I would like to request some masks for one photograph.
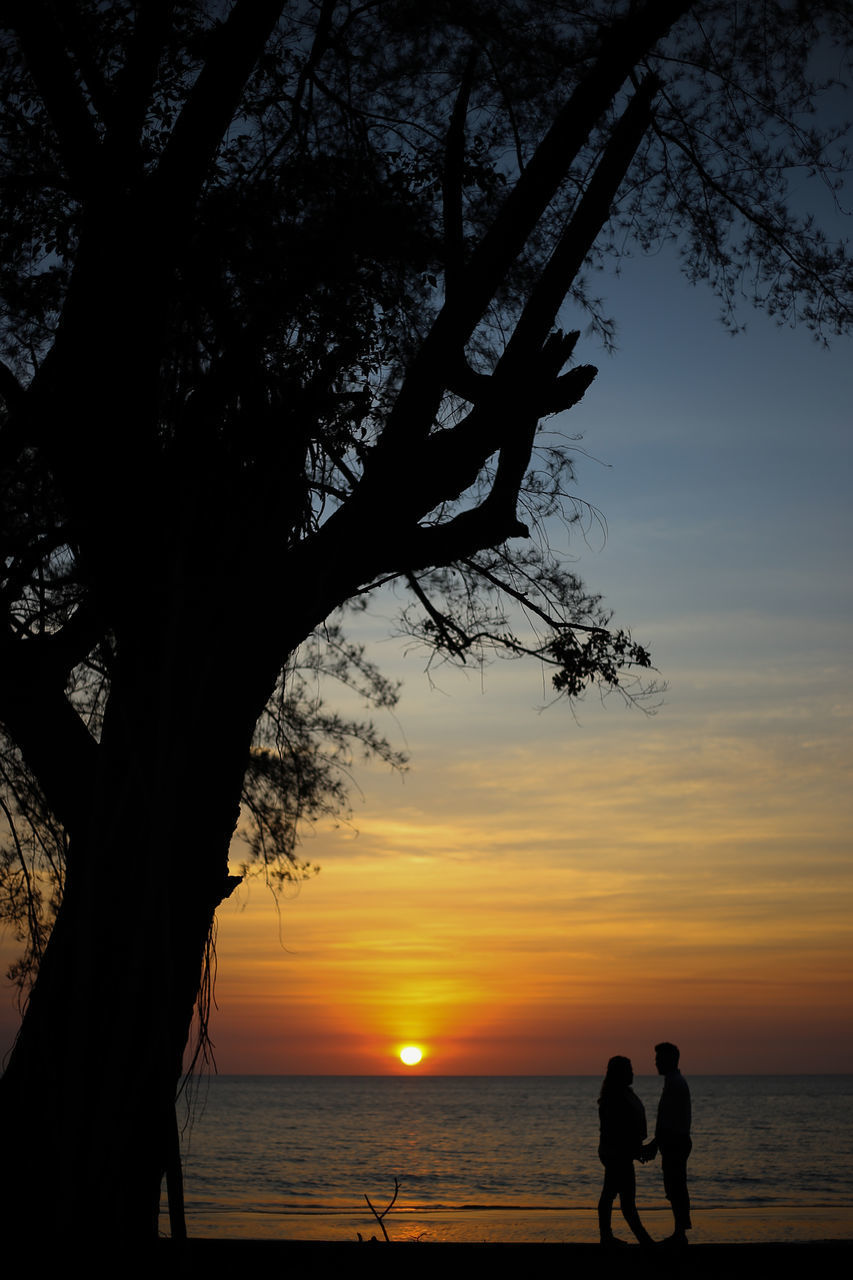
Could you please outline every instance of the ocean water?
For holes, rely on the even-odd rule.
[[[486,1238],[482,1224],[490,1217],[513,1225],[514,1238],[573,1238],[566,1224],[582,1222],[588,1239],[603,1176],[597,1153],[597,1077],[213,1077],[198,1084],[184,1129],[185,1183],[189,1228],[194,1234],[279,1235],[284,1238],[312,1236],[347,1238],[379,1231],[365,1208],[365,1194],[381,1210],[400,1183],[392,1221],[423,1224],[424,1238],[467,1238]],[[853,1200],[853,1076],[690,1077],[694,1116],[690,1185],[695,1214],[752,1211],[752,1221],[763,1217],[779,1225],[805,1213],[820,1222],[822,1211],[849,1213]],[[640,1212],[666,1214],[658,1164],[636,1168]],[[651,1131],[661,1084],[659,1077],[637,1077],[634,1088],[645,1104]]]

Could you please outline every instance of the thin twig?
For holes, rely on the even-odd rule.
[[[380,1214],[374,1207],[366,1193],[364,1197],[369,1208],[379,1224],[386,1242],[390,1242],[388,1234],[383,1221],[384,1218],[393,1206],[397,1198],[399,1187],[398,1179],[395,1176],[395,1189],[394,1194],[383,1212]]]

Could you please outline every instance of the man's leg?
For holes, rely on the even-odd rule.
[[[674,1240],[686,1240],[686,1231],[691,1229],[690,1202],[687,1184],[687,1161],[692,1145],[689,1141],[685,1144],[662,1151],[662,1168],[665,1194],[670,1202],[674,1218]]]

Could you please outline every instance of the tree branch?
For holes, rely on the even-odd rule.
[[[618,121],[573,216],[564,230],[542,274],[531,292],[495,372],[498,380],[505,368],[523,365],[529,360],[531,350],[541,346],[555,321],[560,307],[610,213],[611,207],[644,135],[652,121],[651,104],[661,85],[657,77],[650,75],[645,78]]]
[[[421,587],[414,573],[406,573],[405,578],[410,589],[418,600],[433,623],[436,629],[438,644],[460,659],[464,663],[464,653],[466,648],[470,647],[470,642],[463,628],[437,609]]]
[[[238,0],[227,19],[211,37],[211,50],[178,118],[158,166],[155,184],[163,199],[186,215],[204,183],[217,150],[232,120],[247,80],[284,7],[285,0]]]
[[[462,208],[462,189],[465,143],[465,125],[470,94],[477,57],[476,51],[472,51],[469,55],[451,117],[446,139],[442,189],[444,230],[445,290],[448,296],[452,295],[464,266],[464,242]]]
[[[146,107],[174,7],[170,0],[147,0],[146,4],[136,7],[134,36],[128,46],[125,63],[114,82],[113,108],[108,138],[111,158],[121,157],[125,147],[135,152],[144,119]],[[129,157],[124,155],[125,163]]]
[[[39,781],[50,809],[70,835],[78,832],[87,820],[98,752],[98,745],[66,697],[61,686],[41,681],[37,672],[27,672],[19,662],[14,668],[5,662],[10,645],[2,644],[3,672],[0,682],[0,721],[20,750],[29,769]]]
[[[57,12],[57,24],[64,34],[64,40],[69,53],[75,59],[82,83],[85,85],[95,110],[104,122],[109,121],[112,102],[110,90],[94,57],[88,36],[80,20],[79,5],[75,3],[66,3],[52,6]]]
[[[7,409],[11,410],[17,407],[21,402],[25,393],[25,389],[21,384],[12,370],[4,361],[0,360],[0,394],[5,402]]]
[[[538,422],[543,413],[571,407],[582,397],[597,373],[593,366],[580,366],[560,378],[559,374],[574,348],[578,333],[547,336],[562,302],[608,216],[612,203],[651,120],[651,103],[660,85],[651,75],[645,79],[618,122],[578,206],[527,301],[476,411],[458,428],[432,437],[424,449],[425,462],[431,450],[454,464],[431,467],[439,490],[430,495],[430,508],[460,492],[463,478],[470,485],[472,464],[476,460],[477,472],[491,454],[499,450],[498,465],[490,494],[481,507],[480,523],[508,530],[503,536],[527,536],[528,530],[515,516],[518,495],[530,458]],[[459,465],[459,446],[464,434],[469,443],[463,454],[465,475]],[[506,424],[503,430],[495,430],[495,423]]]
[[[456,561],[470,558],[485,547],[495,546],[513,537],[529,537],[529,530],[517,517],[506,502],[491,501],[491,493],[477,507],[460,513],[446,522],[400,533],[393,551],[393,560],[400,565],[407,565],[415,569],[452,564]]]
[[[670,130],[658,129],[657,134],[663,143],[670,143],[686,157],[697,173],[702,184],[732,207],[743,219],[746,224],[755,227],[778,252],[800,272],[811,280],[816,290],[832,296],[842,314],[849,318],[851,314],[851,304],[842,297],[836,289],[828,287],[831,279],[823,264],[817,265],[804,253],[798,253],[792,245],[791,236],[786,237],[780,227],[775,226],[765,211],[755,205],[749,206],[746,201],[738,198],[734,191],[719,180],[706,166],[699,155],[695,146],[685,138],[679,138]]]
[[[94,122],[74,73],[69,55],[59,25],[49,6],[41,0],[13,0],[6,6],[11,18],[9,24],[17,34],[31,75],[42,97],[59,144],[59,148],[68,174],[81,193],[91,187],[102,168],[97,135]]]
[[[674,22],[690,9],[692,0],[650,0],[634,7],[604,35],[596,62],[569,97],[465,267],[452,298],[448,298],[416,356],[391,413],[379,449],[390,451],[409,447],[412,439],[428,435],[453,366],[457,364],[467,341],[507,273],[562,184],[572,164],[633,67],[654,47]]]

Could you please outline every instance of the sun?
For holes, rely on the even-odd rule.
[[[422,1060],[423,1054],[422,1050],[418,1047],[413,1045],[408,1045],[401,1049],[399,1056],[403,1063],[408,1066],[412,1066],[417,1064]]]

